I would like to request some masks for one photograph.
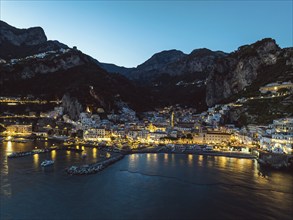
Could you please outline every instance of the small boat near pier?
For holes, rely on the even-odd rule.
[[[42,168],[43,167],[49,166],[54,164],[54,161],[52,160],[44,160],[41,164]]]

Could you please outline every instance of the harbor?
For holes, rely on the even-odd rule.
[[[24,151],[32,151],[36,145],[40,148],[46,148],[58,143],[50,142],[29,142],[25,143],[5,142],[0,144],[1,187],[1,208],[5,211],[3,219],[21,219],[24,210],[28,219],[33,219],[40,211],[48,213],[48,219],[66,219],[69,213],[79,219],[89,219],[93,216],[100,216],[101,219],[122,218],[128,219],[132,216],[137,216],[141,212],[134,208],[125,213],[126,206],[134,207],[139,206],[142,211],[147,214],[149,206],[158,207],[159,212],[157,216],[163,219],[167,216],[174,216],[179,219],[187,219],[188,212],[183,211],[195,209],[193,204],[201,204],[206,207],[212,202],[219,203],[223,202],[230,207],[238,207],[237,211],[251,219],[258,217],[265,218],[269,215],[256,215],[257,210],[261,209],[266,213],[270,213],[277,219],[290,219],[291,214],[292,198],[292,174],[288,172],[280,172],[273,169],[261,169],[255,159],[236,158],[230,157],[191,154],[187,151],[180,153],[175,151],[171,153],[128,153],[121,159],[110,164],[94,174],[68,174],[65,170],[73,166],[80,168],[87,165],[93,165],[97,167],[99,163],[108,159],[108,152],[114,159],[115,153],[99,147],[84,147],[82,154],[73,151],[57,150],[46,153],[37,154],[16,159],[8,159],[7,155],[13,152]],[[222,211],[223,207],[216,208],[217,216],[198,206],[195,211],[200,216],[205,216],[211,218],[232,219],[233,209],[225,216]],[[54,164],[42,168],[41,163],[46,160],[54,160]],[[170,192],[185,205],[178,207],[178,200],[174,200],[167,196]],[[72,197],[80,202],[80,208],[72,208]],[[93,209],[87,204],[93,203],[100,209]],[[283,208],[275,206],[273,201],[277,201]],[[167,203],[170,210],[163,209],[163,205]],[[46,199],[40,204],[39,200],[45,196]],[[238,196],[239,200],[232,200],[233,196]],[[117,212],[108,212],[114,207]],[[86,153],[86,158],[81,157]],[[53,208],[55,212],[50,212]],[[279,179],[283,180],[280,184]]]
[[[79,155],[76,164],[72,164],[64,169],[67,174],[74,175],[84,175],[96,173],[103,170],[112,164],[120,160],[125,156],[116,150],[112,148],[105,147],[101,147],[90,145],[83,146],[63,145],[58,142],[48,141],[50,142],[32,142],[25,144],[31,146],[31,150],[27,151],[9,151],[6,155],[8,159],[27,157],[31,156],[32,157],[37,156],[43,154],[45,158],[51,158],[52,160],[45,159],[42,163],[39,162],[40,168],[44,162],[51,161],[53,165],[54,163],[56,153],[52,152],[58,152],[62,155],[71,155],[67,153],[75,153],[76,156]],[[22,147],[24,143],[15,142],[13,143]],[[6,142],[8,147],[12,146],[12,142]],[[35,144],[40,146],[36,148]],[[42,147],[45,146],[52,145],[49,147]]]
[[[161,144],[150,147],[146,145],[139,148],[131,148],[130,146],[125,148],[119,148],[101,143],[93,143],[87,142],[80,144],[79,143],[67,142],[52,140],[47,141],[43,140],[39,141],[30,139],[26,139],[25,143],[18,138],[11,141],[5,141],[6,143],[27,144],[34,145],[33,149],[29,151],[14,151],[7,154],[7,158],[11,159],[49,153],[55,151],[73,152],[81,155],[80,160],[82,161],[87,157],[87,153],[82,153],[87,149],[99,152],[98,160],[93,161],[89,163],[80,165],[81,166],[71,165],[65,169],[66,173],[74,175],[91,174],[96,173],[103,170],[110,165],[122,159],[125,155],[142,154],[176,154],[191,155],[214,156],[221,156],[231,158],[240,158],[256,160],[259,165],[271,169],[291,169],[293,157],[290,155],[271,153],[260,150],[254,150],[250,152],[232,151],[222,151],[213,147],[213,146],[206,145],[178,144],[179,145],[171,144]],[[47,147],[41,148],[43,147],[34,146],[35,143],[43,143]]]
[[[57,150],[71,151],[75,152],[80,153],[84,150],[80,149],[78,149],[70,147],[63,146],[59,147],[53,145],[49,148],[39,149],[38,150],[36,146],[35,149],[34,149],[30,151],[25,151],[13,152],[6,157],[11,158],[16,158],[20,157],[29,156],[37,154],[47,153],[52,151]]]
[[[97,145],[93,145],[88,143],[84,145],[63,144],[59,142],[54,142],[50,141],[51,147],[39,148],[35,147],[30,151],[20,151],[12,152],[6,156],[9,159],[36,155],[37,154],[44,154],[49,153],[52,151],[64,151],[73,152],[81,155],[80,158],[81,162],[85,161],[88,153],[82,153],[87,149],[95,151],[99,151],[99,156],[97,160],[91,161],[87,160],[88,163],[82,163],[79,165],[73,164],[64,169],[66,173],[72,175],[85,175],[98,173],[106,168],[110,165],[124,158],[125,155],[142,154],[175,154],[211,156],[221,156],[231,158],[241,158],[255,160],[262,166],[272,169],[290,169],[292,165],[292,158],[285,155],[276,154],[254,151],[250,152],[230,151],[225,151],[215,150],[209,146],[205,145],[159,145],[152,147],[143,147],[139,149],[120,149],[111,146]]]
[[[235,152],[227,151],[225,151],[205,150],[203,144],[202,148],[193,148],[193,149],[185,147],[181,148],[169,148],[165,146],[160,146],[152,148],[149,148],[137,149],[129,151],[129,154],[133,154],[152,153],[159,153],[178,154],[197,155],[217,156],[221,156],[238,158],[255,159],[257,158],[257,155],[252,153]]]

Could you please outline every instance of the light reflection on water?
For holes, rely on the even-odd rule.
[[[33,160],[35,168],[38,168],[40,166],[39,161],[39,154],[34,154],[33,156]]]
[[[149,162],[150,164],[151,160],[151,154],[149,153],[146,154],[147,162]]]
[[[214,157],[212,156],[206,156],[208,157],[207,164],[206,162],[207,167],[211,168],[212,166],[213,168],[214,163],[213,159],[214,161]]]
[[[12,153],[12,143],[13,142],[9,141],[7,143],[6,155],[8,153]]]
[[[164,162],[167,163],[169,158],[168,159],[169,154],[165,153],[164,156]]]
[[[5,154],[3,151],[4,157],[0,158],[0,164],[1,162],[3,163],[0,167],[1,169],[0,174],[1,176],[3,175],[1,174],[6,175],[9,173],[9,169],[7,160],[7,156],[11,154],[13,152],[12,143],[11,141],[8,141],[6,145],[6,147]],[[0,157],[2,153],[3,152],[1,152]]]
[[[211,157],[200,155],[148,154],[133,154],[128,156],[96,175],[80,177],[70,177],[64,174],[64,168],[81,160],[80,154],[68,151],[53,151],[47,154],[59,162],[54,165],[54,171],[45,173],[43,169],[39,169],[40,163],[48,155],[44,154],[25,157],[8,161],[6,156],[9,151],[26,151],[38,146],[42,148],[42,144],[28,144],[10,143],[0,144],[0,148],[1,180],[1,206],[7,214],[6,219],[19,219],[22,212],[26,213],[27,219],[32,219],[37,209],[40,216],[52,217],[52,207],[55,214],[64,218],[89,219],[93,216],[98,216],[102,219],[115,219],[120,218],[131,219],[135,216],[140,216],[144,219],[156,218],[161,219],[165,217],[172,219],[206,219],[230,219],[234,216],[247,215],[247,219],[253,217],[259,219],[288,219],[288,214],[293,204],[292,197],[292,176],[281,172],[273,172],[260,169],[255,160],[220,157]],[[87,159],[94,158],[98,153],[96,148],[85,148],[88,155]],[[81,209],[71,209],[77,204],[83,204]],[[42,205],[39,201],[40,197],[47,198]],[[40,172],[29,172],[37,166]],[[125,212],[126,205],[132,207]],[[32,208],[24,208],[23,203]],[[213,212],[210,212],[210,206],[213,206]],[[154,210],[160,210],[157,212],[150,212]],[[195,215],[188,217],[190,213]]]
[[[44,147],[47,148],[48,148],[49,144],[48,142],[44,142]]]
[[[203,155],[199,155],[198,158],[198,165],[201,166],[202,166],[203,162]]]
[[[97,157],[97,149],[94,147],[92,150],[92,154],[94,159],[98,158]]]
[[[54,160],[55,162],[56,156],[56,150],[52,150],[51,152],[51,156],[52,160]]]
[[[191,167],[193,164],[193,156],[194,155],[190,154],[188,156],[188,163]]]
[[[152,163],[156,162],[158,158],[158,154],[150,153],[146,153],[146,157],[148,162]],[[138,158],[139,154],[133,154],[134,156],[134,158]]]
[[[173,153],[171,156],[171,162],[174,163],[175,161],[175,155]]]

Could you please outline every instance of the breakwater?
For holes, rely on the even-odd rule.
[[[56,150],[62,150],[75,152],[80,153],[84,151],[82,149],[78,149],[73,147],[65,146],[61,146],[63,147],[57,147]]]
[[[31,151],[15,152],[14,152],[7,156],[9,158],[16,158],[21,157],[28,156],[36,154],[46,153],[51,151],[56,149],[46,148],[44,149],[36,149]]]
[[[73,175],[84,175],[93,174],[103,170],[104,169],[110,165],[122,159],[124,156],[123,154],[119,154],[119,155],[111,157],[101,162],[80,166],[72,166],[68,168],[65,170],[68,174]]]
[[[263,166],[272,168],[277,169],[288,169],[293,168],[293,155],[279,154],[275,153],[263,152],[259,152],[259,156],[258,160],[259,164]]]
[[[80,153],[84,150],[80,149],[78,149],[70,147],[56,147],[53,146],[49,148],[39,149],[35,149],[31,151],[26,151],[14,152],[7,156],[9,158],[15,158],[28,156],[32,155],[37,154],[47,153],[52,151],[55,150],[64,150],[71,151],[75,152]]]

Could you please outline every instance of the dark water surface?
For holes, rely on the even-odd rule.
[[[79,153],[60,151],[14,159],[7,159],[7,154],[13,151],[20,151],[31,150],[36,146],[42,148],[53,144],[40,142],[18,143],[5,142],[0,145],[1,174],[0,219],[112,219],[293,219],[293,175],[289,173],[261,170],[255,160],[207,156],[160,154],[150,154],[130,155],[98,174],[86,176],[69,176],[63,171],[66,167],[76,164],[92,163],[99,158],[99,149],[84,148],[89,156],[83,161]],[[45,159],[54,159],[55,163],[52,167],[42,168],[39,164]]]

